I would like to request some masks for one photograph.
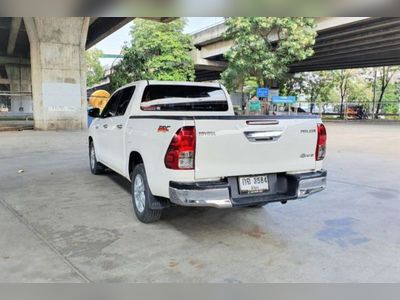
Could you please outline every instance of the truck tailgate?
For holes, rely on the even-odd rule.
[[[318,119],[306,117],[302,118],[297,117],[293,118],[253,118],[249,116],[243,117],[219,118],[195,118],[196,138],[195,179],[201,179],[245,175],[311,170],[315,169],[315,153],[317,137],[316,126]]]

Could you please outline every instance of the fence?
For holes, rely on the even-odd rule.
[[[312,114],[319,115],[326,119],[345,119],[349,120],[356,119],[379,119],[400,120],[400,100],[396,101],[382,101],[381,104],[369,102],[359,102],[345,103],[341,104],[336,102],[314,103],[311,103],[307,101],[301,101],[297,102],[293,105],[289,105],[279,104],[275,105],[269,104],[268,109],[267,108],[268,114],[280,115],[293,114]],[[243,106],[236,103],[234,103],[235,110],[237,114],[242,115],[249,114],[241,107]],[[379,112],[377,114],[376,112],[379,104]],[[257,114],[265,114],[265,109],[264,111]]]
[[[395,101],[382,101],[381,103],[375,102],[351,102],[353,103],[344,102],[342,108],[340,103],[336,102],[312,103],[305,101],[300,101],[291,107],[287,105],[278,105],[270,106],[269,111],[279,114],[292,113],[296,114],[307,113],[317,114],[325,118],[361,119],[400,119],[400,100]],[[32,94],[29,92],[16,92],[0,91],[0,119],[29,120],[33,120],[33,107]],[[239,105],[236,105],[239,109],[238,113],[243,114]],[[379,113],[376,112],[379,105]],[[100,98],[98,95],[96,98]]]
[[[332,103],[327,102],[325,103],[313,103],[301,101],[296,104],[300,111],[303,112],[321,115],[323,117],[332,118],[355,119],[400,119],[400,101],[382,101],[381,103],[365,102],[354,102],[348,103],[346,102],[342,105],[336,102]]]
[[[12,119],[17,120],[25,120],[32,119],[33,115],[33,107],[32,94],[29,92],[15,92],[11,93],[11,92],[0,91],[0,115],[1,119],[5,119],[8,120]]]

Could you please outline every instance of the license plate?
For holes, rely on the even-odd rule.
[[[239,178],[239,185],[240,193],[259,193],[264,192],[269,190],[269,186],[268,177],[267,175],[259,175],[261,176],[240,177]]]

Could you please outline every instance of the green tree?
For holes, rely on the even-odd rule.
[[[103,54],[103,53],[100,49],[95,48],[85,52],[87,71],[87,87],[91,87],[96,84],[100,83],[104,75],[104,70],[100,62],[100,58]]]
[[[339,92],[340,102],[340,117],[344,119],[344,103],[347,102],[350,89],[354,79],[353,76],[356,72],[354,70],[346,69],[341,69],[343,70],[339,70],[333,71],[334,80],[337,88]]]
[[[146,79],[151,80],[162,80],[189,81],[194,80],[194,64],[189,52],[193,49],[191,37],[183,32],[185,21],[184,19],[178,19],[169,23],[161,23],[140,19],[136,19],[132,27],[131,32],[132,41],[130,46],[126,45],[123,49],[123,60],[116,66],[111,78],[111,87],[115,89],[131,81]]]
[[[383,66],[378,69],[378,93],[379,91],[378,102],[376,108],[375,114],[375,118],[378,118],[378,114],[379,114],[382,107],[382,100],[384,99],[385,93],[395,74],[399,71],[399,67],[395,66],[396,67],[390,66]]]
[[[333,73],[328,71],[319,71],[317,72],[307,72],[295,74],[293,77],[286,81],[287,82],[283,85],[283,92],[286,94],[295,95],[304,94],[311,104],[310,112],[312,113],[316,102],[326,102],[330,99],[330,95],[331,91],[334,86],[333,77]]]
[[[386,113],[396,113],[396,103],[388,104],[390,103],[383,103],[386,101],[398,101],[399,92],[397,89],[399,86],[398,82],[395,82],[395,76],[400,70],[399,66],[382,66],[384,67],[379,67],[364,69],[364,78],[369,84],[371,88],[372,100],[372,107],[376,108],[372,112],[373,118],[378,118],[378,115],[382,110]]]
[[[228,62],[228,68],[222,75],[223,82],[229,82],[235,87],[234,76],[231,74],[241,74],[241,80],[236,81],[241,82],[253,76],[256,79],[258,86],[267,86],[271,80],[279,80],[285,76],[291,63],[305,59],[313,54],[313,46],[315,42],[316,31],[313,18],[299,17],[230,17],[226,19],[227,30],[224,38],[233,40],[233,45],[226,55]],[[236,87],[241,86],[236,83]]]
[[[360,104],[361,104],[366,111],[369,111],[371,107],[370,104],[372,96],[372,91],[370,87],[370,84],[365,79],[361,72],[360,73],[353,76],[353,80],[351,84],[350,85],[348,95],[348,99],[347,99],[349,103]]]
[[[382,109],[385,114],[398,114],[399,112],[399,108],[400,102],[398,92],[398,83],[389,83],[389,84],[385,92],[382,103]]]

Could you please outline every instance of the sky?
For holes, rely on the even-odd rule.
[[[106,54],[120,54],[121,48],[125,43],[130,41],[130,37],[129,33],[130,31],[131,23],[129,23],[123,27],[119,30],[110,35],[106,38],[98,43],[95,47],[101,50]],[[188,17],[186,27],[184,28],[184,32],[190,34],[212,25],[219,23],[223,21],[223,17]],[[101,64],[104,66],[109,66],[113,63],[114,59],[101,59]]]

